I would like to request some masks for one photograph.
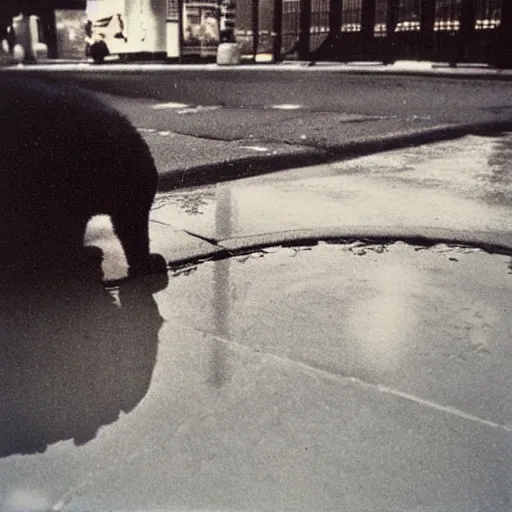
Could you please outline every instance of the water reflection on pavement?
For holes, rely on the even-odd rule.
[[[161,274],[137,280],[126,280],[116,290],[106,291],[102,282],[101,261],[89,273],[53,275],[34,273],[29,280],[2,280],[0,316],[1,335],[0,410],[0,458],[16,453],[25,454],[44,452],[49,444],[72,438],[77,446],[93,440],[99,428],[117,420],[121,411],[128,413],[143,399],[149,387],[156,359],[159,330],[163,322],[152,294],[166,287],[169,278]]]

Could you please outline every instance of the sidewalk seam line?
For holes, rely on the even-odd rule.
[[[339,382],[348,382],[369,391],[385,394],[411,402],[417,405],[475,423],[479,424],[509,433],[512,433],[512,425],[501,424],[470,414],[451,406],[445,406],[436,402],[409,394],[390,387],[378,384],[373,384],[359,378],[334,372],[314,366],[303,361],[289,358],[277,355],[270,352],[260,350],[256,353],[272,359],[282,364],[292,364],[318,376]],[[230,340],[218,335],[213,335],[214,338],[222,343],[253,352],[251,348],[236,341]]]

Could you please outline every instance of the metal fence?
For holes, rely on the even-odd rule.
[[[253,54],[270,53],[276,62],[286,57],[307,60],[364,61],[381,61],[387,63],[402,59],[427,60],[451,63],[484,63],[499,67],[512,67],[512,0],[267,0],[252,0],[250,30],[246,30],[238,23],[239,32]]]

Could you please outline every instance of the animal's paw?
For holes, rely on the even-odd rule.
[[[101,269],[102,262],[104,257],[104,254],[101,248],[94,246],[84,246],[79,257],[78,264],[84,268],[95,269]]]
[[[123,281],[120,289],[120,293],[123,297],[121,302],[126,305],[130,299],[136,297],[140,300],[141,294],[144,296],[148,294],[152,294],[162,290],[167,287],[169,278],[167,271],[167,264],[164,258],[159,254],[150,254],[147,263],[141,268],[135,270],[130,268],[128,278]]]
[[[81,248],[74,253],[69,250],[66,254],[66,258],[60,261],[59,267],[54,272],[55,275],[60,274],[90,281],[102,281],[103,277],[102,263],[104,256],[103,250],[95,246],[86,246]]]
[[[164,257],[160,254],[154,253],[155,254],[150,254],[146,262],[142,265],[138,267],[130,267],[128,273],[129,277],[133,277],[150,274],[162,273],[167,271],[167,263]]]

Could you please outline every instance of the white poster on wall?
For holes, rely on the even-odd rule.
[[[127,26],[125,4],[125,0],[87,0],[86,9],[87,18],[91,23],[91,27],[92,33],[90,37],[93,41],[102,40],[107,44],[108,49],[111,54],[124,53],[128,51]]]

